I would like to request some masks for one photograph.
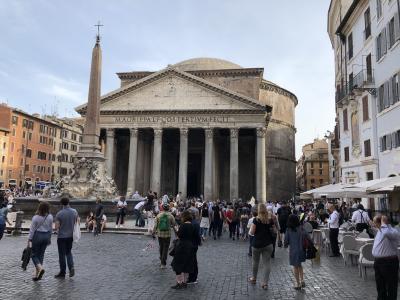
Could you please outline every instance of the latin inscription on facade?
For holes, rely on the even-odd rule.
[[[229,123],[229,117],[223,116],[123,116],[121,117],[115,117],[115,123],[127,123],[125,124],[134,123],[163,123],[161,124],[170,123],[208,123],[212,122],[217,123]]]

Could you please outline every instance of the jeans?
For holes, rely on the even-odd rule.
[[[337,256],[340,255],[339,249],[338,240],[339,229],[337,228],[330,228],[329,233],[329,237],[331,246],[332,254]]]
[[[60,273],[65,275],[66,271],[66,261],[67,259],[68,269],[71,271],[72,268],[74,268],[73,257],[71,251],[73,242],[73,238],[71,237],[69,238],[59,238],[58,237],[57,242],[59,257]]]
[[[217,237],[215,236],[221,237],[222,231],[222,227],[223,223],[222,220],[217,220],[213,221],[212,229],[214,238]]]
[[[140,210],[136,209],[134,209],[133,214],[136,219],[135,226],[138,226],[139,224],[139,220],[141,216],[141,214]]]
[[[272,257],[276,256],[275,255],[275,250],[277,238],[277,235],[273,235],[272,238],[273,246],[273,250],[271,256]]]
[[[6,225],[5,222],[4,224],[0,224],[0,241],[2,239]]]
[[[376,286],[378,294],[378,300],[393,300],[397,299],[398,279],[399,264],[399,260],[396,256],[392,258],[384,258],[382,259],[376,258],[374,264],[375,276]]]
[[[194,271],[193,273],[189,273],[188,282],[193,282],[197,281],[198,274],[198,270],[197,253],[198,247],[197,247],[193,249],[194,253]]]
[[[158,240],[159,244],[159,248],[161,265],[162,265],[166,266],[167,262],[168,252],[170,244],[170,238],[160,238],[159,236]]]
[[[259,269],[260,255],[262,259],[262,265],[264,266],[263,279],[263,283],[268,283],[271,269],[271,255],[273,250],[273,246],[272,245],[268,245],[268,246],[261,248],[256,248],[252,247],[252,274],[254,279],[257,279],[258,267]]]
[[[116,225],[118,225],[119,223],[119,221],[121,221],[120,223],[122,226],[124,223],[125,212],[121,211],[118,211],[117,214]]]
[[[37,267],[38,264],[43,265],[44,254],[47,247],[51,239],[51,233],[49,232],[42,232],[36,231],[33,238],[32,243],[32,252],[31,256],[33,264]]]
[[[94,235],[97,236],[100,232],[101,234],[101,228],[102,226],[101,221],[102,223],[102,217],[100,218],[96,218],[96,225],[94,231]]]
[[[254,238],[254,236],[250,235],[249,236],[249,253],[248,253],[251,257],[252,255],[252,245]]]
[[[201,237],[203,237],[204,238],[207,234],[208,228],[204,227],[201,227],[200,229],[200,233]]]
[[[235,238],[235,234],[238,240],[239,237],[239,223],[234,221],[230,223],[229,224],[229,237],[231,238]]]

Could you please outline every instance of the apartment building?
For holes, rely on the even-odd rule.
[[[400,65],[400,40],[399,1],[393,0],[360,0],[348,1],[332,0],[328,14],[328,31],[335,55],[336,112],[337,118],[340,176],[341,183],[353,183],[400,174],[400,110],[399,87]]]
[[[58,118],[50,116],[45,116],[45,119],[57,125],[60,129],[59,134],[55,137],[54,154],[56,158],[52,163],[52,181],[55,182],[59,181],[62,177],[71,174],[73,168],[74,158],[79,149],[82,139],[84,120],[81,118]]]
[[[8,139],[9,133],[9,129],[0,127],[0,188],[4,187],[4,186],[6,182],[7,162],[7,154],[9,142],[9,137]]]
[[[297,161],[297,171],[296,175],[298,188],[299,191],[304,191],[316,188],[325,185],[329,184],[329,167],[328,148],[328,144],[326,140],[322,139],[316,139],[311,143],[307,144],[302,147],[302,154],[301,158]]]
[[[54,139],[59,130],[56,125],[40,118],[37,114],[31,115],[21,110],[2,104],[0,106],[0,127],[4,128],[9,131],[8,138],[8,145],[5,145],[4,160],[8,162],[3,171],[5,171],[4,181],[6,186],[24,186],[26,181],[30,184],[35,181],[51,181],[51,163],[53,156]]]

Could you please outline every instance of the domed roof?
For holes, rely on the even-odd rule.
[[[174,65],[174,66],[183,71],[187,71],[208,70],[232,69],[238,69],[242,68],[242,67],[234,63],[225,60],[214,58],[195,58],[191,59],[185,60]]]

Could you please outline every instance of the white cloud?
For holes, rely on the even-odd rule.
[[[75,104],[79,104],[85,101],[84,92],[84,86],[80,83],[73,80],[64,79],[53,74],[45,73],[41,73],[37,75],[37,77],[40,83],[42,92],[48,95],[53,96],[57,98],[62,101],[65,100],[71,101]]]

